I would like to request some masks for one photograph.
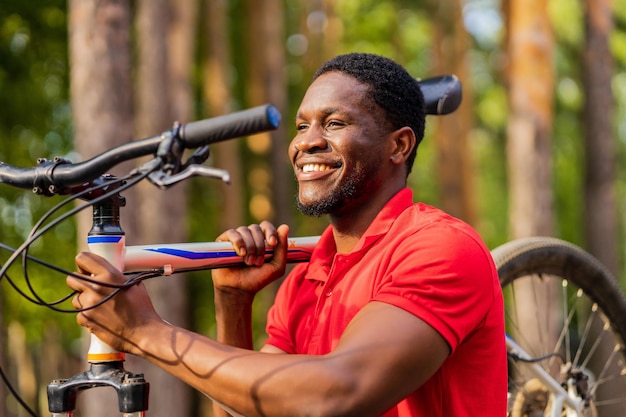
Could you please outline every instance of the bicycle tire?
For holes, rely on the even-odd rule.
[[[558,382],[563,385],[567,379],[562,370],[575,370],[588,378],[588,399],[583,408],[583,416],[599,417],[626,416],[626,357],[624,346],[626,339],[626,298],[612,274],[593,256],[579,247],[560,239],[544,237],[535,237],[514,240],[493,250],[492,255],[496,264],[505,299],[506,332]],[[521,362],[510,355],[509,360],[509,417],[547,416],[550,409],[550,392],[541,382],[526,373]]]

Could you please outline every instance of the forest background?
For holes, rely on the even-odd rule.
[[[156,135],[172,126],[174,121],[192,121],[272,102],[281,110],[284,120],[278,131],[213,146],[210,164],[230,170],[232,185],[197,178],[164,192],[147,183],[128,193],[123,223],[131,244],[214,239],[223,229],[266,219],[290,224],[293,236],[318,235],[327,220],[304,218],[295,211],[293,178],[285,150],[294,133],[294,113],[316,67],[338,53],[354,51],[379,53],[397,60],[418,78],[454,73],[463,81],[463,105],[452,115],[430,118],[409,184],[419,200],[436,205],[476,226],[491,249],[511,239],[534,235],[552,235],[580,245],[598,257],[626,287],[626,169],[623,165],[626,135],[626,0],[286,0],[69,0],[0,0],[0,161],[23,167],[34,166],[38,157],[62,156],[76,162],[130,140]],[[25,300],[3,278],[0,284],[0,365],[25,402],[39,415],[47,413],[45,387],[53,378],[68,377],[84,369],[85,338],[73,315],[58,313]],[[208,272],[149,282],[156,306],[167,320],[214,336],[212,287]],[[150,416],[210,416],[209,400],[132,357],[127,367],[142,370],[151,384]],[[40,217],[60,198],[46,198],[4,186],[0,190],[0,242],[11,247],[18,247]],[[60,224],[31,247],[31,253],[73,271],[73,255],[82,245],[89,218],[81,217]],[[38,295],[50,301],[68,293],[62,273],[34,269],[30,275]],[[255,305],[255,326],[259,345],[263,339],[264,316],[276,290],[273,286],[260,294]],[[0,388],[0,415],[8,416],[28,415],[3,384]],[[85,400],[81,407],[84,416],[110,415],[102,402]],[[26,289],[19,270],[11,268],[18,287]]]

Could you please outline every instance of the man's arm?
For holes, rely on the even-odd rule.
[[[222,291],[215,288],[215,304],[217,331],[217,341],[224,344],[235,347],[252,350],[253,348],[253,340],[251,320],[253,296],[246,297],[246,294],[234,294],[228,291]],[[216,401],[213,401],[213,412],[215,417],[226,417],[232,415],[228,411],[224,409],[224,406]],[[272,346],[265,346],[262,351],[270,353],[284,353],[283,351]]]
[[[215,288],[215,308],[217,332],[217,341],[230,346],[238,347],[244,349],[253,349],[253,339],[251,321],[253,296],[235,291],[225,291]],[[213,401],[213,413],[215,417],[226,417],[231,415],[223,406],[216,401]]]
[[[148,332],[149,337],[141,336],[136,353],[200,390],[218,402],[246,416],[348,415],[371,416],[379,415],[415,390],[436,372],[449,353],[448,345],[436,331],[418,318],[399,308],[383,303],[371,303],[362,309],[349,325],[337,348],[330,354],[323,356],[265,354],[226,346],[188,331],[159,323]]]

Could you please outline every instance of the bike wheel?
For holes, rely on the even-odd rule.
[[[583,400],[582,413],[562,410],[552,410],[555,398],[545,382],[528,372],[528,363],[521,361],[509,352],[509,417],[562,416],[584,416],[601,417],[626,416],[626,357],[624,349],[626,338],[626,299],[615,278],[598,260],[577,246],[558,239],[539,237],[515,240],[491,251],[496,263],[505,300],[506,333],[561,386],[570,388],[568,396]]]

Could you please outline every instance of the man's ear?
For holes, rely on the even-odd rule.
[[[404,164],[410,155],[416,145],[416,139],[414,131],[410,127],[406,126],[393,132],[391,135],[393,147],[390,157],[391,161],[396,164]]]

